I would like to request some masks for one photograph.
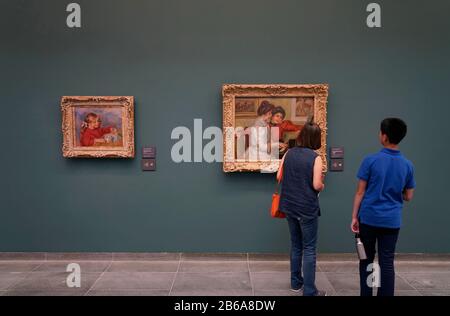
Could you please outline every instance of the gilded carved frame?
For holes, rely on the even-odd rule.
[[[63,143],[62,150],[63,156],[67,158],[83,157],[92,158],[134,158],[135,153],[134,130],[134,97],[130,96],[63,96],[61,100],[62,122]],[[118,148],[96,147],[91,148],[76,146],[75,137],[75,124],[74,111],[75,107],[83,107],[81,106],[106,107],[120,106],[122,108],[123,146]]]
[[[322,133],[322,147],[316,151],[322,158],[324,163],[323,171],[327,172],[327,160],[326,156],[327,150],[327,103],[329,86],[326,84],[303,84],[299,85],[287,84],[255,85],[257,84],[225,84],[222,89],[223,101],[223,130],[224,134],[223,153],[223,172],[237,172],[248,171],[252,172],[266,170],[270,170],[274,172],[278,169],[280,160],[262,161],[247,161],[239,160],[234,158],[234,134],[227,133],[226,130],[230,128],[235,128],[235,97],[255,97],[259,98],[270,97],[302,97],[313,96],[315,101],[314,108],[314,121],[321,127]]]

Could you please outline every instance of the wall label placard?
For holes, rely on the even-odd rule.
[[[330,150],[330,158],[344,159],[344,147],[331,147]]]
[[[153,146],[142,147],[142,158],[156,158],[156,148],[157,147]]]
[[[154,159],[142,159],[142,170],[145,171],[156,171],[156,160]]]
[[[331,159],[330,162],[330,171],[335,172],[340,172],[344,171],[344,160],[342,159]]]

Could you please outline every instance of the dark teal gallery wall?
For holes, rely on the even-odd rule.
[[[402,146],[403,153],[415,163],[418,187],[415,200],[406,206],[398,250],[404,252],[450,252],[448,175],[448,140],[450,68],[450,4],[448,0],[417,1],[413,0],[377,1],[382,7],[382,29],[369,29],[366,25],[366,5],[372,1],[354,0],[78,0],[82,10],[82,29],[67,29],[65,8],[70,1],[54,0],[2,0],[0,10],[0,102],[1,110],[0,251],[152,251],[285,252],[289,247],[287,224],[267,216],[274,183],[273,175],[264,174],[224,174],[220,163],[174,163],[171,159],[171,130],[177,126],[193,127],[193,118],[202,118],[204,126],[222,126],[221,87],[223,83],[328,83],[330,87],[328,114],[328,145],[346,147],[345,172],[327,174],[326,189],[321,195],[320,252],[353,252],[353,240],[349,227],[356,172],[364,155],[380,150],[377,138],[379,121],[386,116],[400,116],[408,122],[410,131]],[[71,160],[62,158],[59,102],[62,95],[133,95],[136,101],[136,147],[139,156],[132,160]],[[157,145],[157,173],[143,173],[140,168],[139,150],[144,144]]]

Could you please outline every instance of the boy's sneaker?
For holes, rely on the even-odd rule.
[[[303,289],[303,285],[299,288],[291,288],[290,290],[293,292],[298,293],[302,291]]]

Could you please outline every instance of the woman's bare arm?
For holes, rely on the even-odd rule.
[[[323,182],[323,172],[322,174],[323,164],[322,159],[319,155],[315,160],[313,174],[313,186],[316,191],[323,191],[325,186]]]

